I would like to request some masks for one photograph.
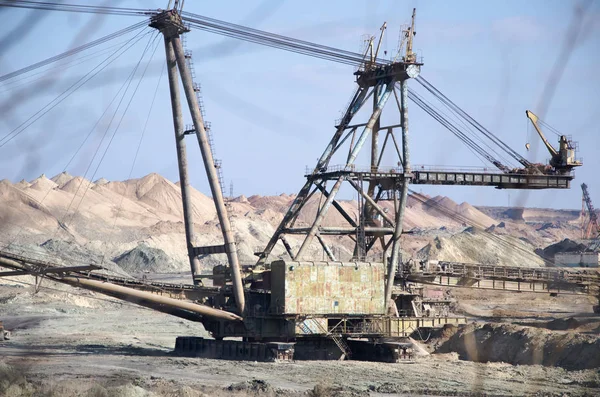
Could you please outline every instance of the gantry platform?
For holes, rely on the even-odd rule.
[[[384,168],[380,167],[372,170],[365,168],[361,169],[353,166],[331,166],[315,174],[307,172],[306,177],[315,180],[336,180],[341,176],[351,180],[375,181],[381,185],[383,190],[390,190],[401,185],[406,178],[410,178],[410,183],[420,185],[450,185],[473,186],[490,186],[499,189],[569,189],[571,181],[575,178],[573,174],[528,174],[495,172],[484,169],[447,169],[427,168],[423,166],[417,166],[408,174],[403,173],[401,168],[388,167]]]
[[[355,72],[357,84],[362,87],[372,87],[382,80],[392,80],[401,81],[416,77],[420,72],[420,67],[424,64],[421,62],[392,62],[394,63],[369,65],[368,62],[366,67]]]
[[[600,286],[600,273],[592,269],[537,268],[526,268],[463,263],[443,261],[430,261],[418,270],[406,273],[398,273],[397,278],[419,283],[446,286],[526,292],[537,292],[563,294],[590,294]]]

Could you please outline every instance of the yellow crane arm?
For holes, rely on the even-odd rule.
[[[528,110],[526,110],[526,114],[527,116],[531,121],[534,127],[537,132],[550,153],[553,158],[559,156],[559,154],[555,148],[550,144],[542,132],[537,122],[538,118],[535,114]]]

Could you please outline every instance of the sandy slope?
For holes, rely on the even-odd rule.
[[[154,173],[141,178],[122,181],[109,181],[102,178],[93,183],[81,177],[62,173],[51,178],[42,175],[34,180],[15,183],[6,180],[0,181],[0,241],[24,244],[40,244],[49,239],[57,239],[67,241],[109,258],[114,258],[140,245],[162,250],[174,260],[176,268],[183,270],[188,268],[185,246],[180,189],[178,185]],[[407,236],[403,244],[403,250],[412,255],[431,242],[429,250],[441,259],[477,262],[513,264],[523,261],[506,251],[507,245],[489,239],[483,231],[471,236],[461,232],[466,226],[475,225],[496,235],[511,235],[509,243],[529,251],[576,234],[576,226],[565,222],[555,225],[531,224],[516,220],[504,220],[502,227],[497,227],[500,222],[491,217],[495,212],[488,209],[485,213],[467,203],[458,204],[447,197],[409,196],[404,226],[404,230],[416,232]],[[264,247],[294,199],[293,195],[282,194],[278,196],[240,196],[230,201],[231,216],[242,260],[251,262],[255,260],[254,252]],[[192,188],[192,203],[196,234],[196,244],[220,244],[221,240],[215,209],[211,198]],[[315,194],[303,209],[295,224],[296,227],[306,227],[312,224],[323,197]],[[326,243],[336,247],[336,255],[345,261],[352,257],[353,243],[349,238],[340,239],[325,237]],[[348,226],[343,216],[332,206],[325,219],[324,226]],[[358,219],[357,202],[340,199],[339,204],[354,219]],[[321,248],[315,241],[309,254],[320,259],[324,255]],[[295,250],[303,242],[299,237],[289,236],[288,240]],[[284,248],[278,243],[273,257],[287,257]],[[208,257],[201,260],[207,267],[224,258]],[[380,260],[381,248],[376,244],[372,260]],[[484,255],[473,246],[488,246],[488,254]],[[392,202],[384,202],[382,206],[392,212]],[[442,246],[445,257],[439,257],[441,251],[431,247]],[[539,265],[531,256],[526,262]],[[174,268],[170,263],[164,270]],[[440,235],[441,240],[433,240]]]

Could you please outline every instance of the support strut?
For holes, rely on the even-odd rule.
[[[191,75],[187,67],[183,48],[179,37],[173,37],[172,42],[184,90],[200,148],[208,180],[224,240],[225,249],[230,267],[234,295],[239,312],[243,314],[245,307],[245,300],[243,286],[237,249],[228,215],[215,164],[205,128],[204,121],[197,100],[193,86]]]
[[[400,82],[401,91],[400,106],[400,111],[402,130],[403,171],[404,177],[402,182],[400,200],[396,210],[395,229],[392,239],[392,253],[390,261],[388,265],[388,272],[385,292],[386,304],[390,302],[396,273],[399,267],[400,245],[403,226],[403,221],[406,205],[408,190],[408,186],[411,175],[409,145],[408,116],[408,110],[407,106],[408,100],[408,90],[407,79]]]
[[[179,93],[178,74],[176,60],[171,39],[166,36],[164,38],[171,102],[173,118],[180,183],[183,207],[183,213],[188,257],[190,262],[191,271],[194,284],[198,284],[198,280],[196,276],[200,275],[200,263],[193,251],[193,243],[195,240],[193,222],[193,217],[188,170],[183,119]]]

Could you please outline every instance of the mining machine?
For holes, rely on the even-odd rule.
[[[381,59],[371,47],[368,54],[354,54],[183,12],[178,1],[172,9],[151,12],[150,26],[161,32],[164,38],[188,253],[193,285],[172,284],[108,276],[100,273],[97,264],[61,266],[47,258],[42,259],[8,248],[0,252],[0,266],[10,269],[0,276],[29,274],[108,295],[202,324],[214,339],[181,336],[176,339],[176,353],[203,357],[259,360],[282,359],[341,359],[346,358],[389,361],[398,359],[406,345],[405,338],[419,329],[466,323],[468,318],[454,315],[443,309],[445,298],[429,301],[422,298],[422,284],[525,290],[544,293],[587,293],[597,278],[543,269],[530,272],[520,269],[451,263],[417,265],[402,257],[400,248],[409,183],[445,185],[482,186],[517,189],[568,189],[573,175],[519,175],[504,171],[495,173],[448,170],[413,169],[410,161],[408,115],[408,81],[419,76],[423,64],[412,50],[415,33],[415,11],[410,25],[403,33],[406,52],[388,60]],[[241,265],[210,142],[181,39],[192,28],[220,31],[231,36],[299,52],[356,62],[356,89],[330,140],[314,168],[306,173],[306,180],[266,247],[258,252],[256,264]],[[197,137],[223,237],[223,245],[195,247],[186,153],[186,136]],[[343,184],[357,192],[359,211],[358,219],[349,215],[335,198]],[[227,254],[227,264],[216,266],[209,275],[200,273],[198,257],[213,254]],[[337,238],[349,239],[354,245],[352,259],[345,261],[336,258],[331,245]],[[312,221],[303,225],[298,219],[311,197],[323,198]],[[184,128],[179,87],[180,79],[194,127]],[[349,225],[345,226],[326,226],[326,214],[334,208]],[[380,116],[389,101],[399,122],[385,126]],[[365,168],[355,165],[359,152],[367,145],[370,162]],[[386,147],[395,155],[394,167],[383,167],[381,163]],[[327,253],[328,261],[316,260],[310,252],[315,245]],[[276,244],[282,244],[288,256],[277,256],[272,252]],[[286,239],[290,234],[302,240],[296,248]],[[341,166],[332,163],[341,159]]]
[[[582,192],[582,211],[581,215],[582,219],[582,238],[587,239],[594,239],[591,248],[596,249],[600,248],[600,225],[598,221],[598,216],[594,207],[589,193],[587,184],[583,183],[581,186]]]
[[[549,163],[558,174],[567,174],[571,172],[573,168],[581,166],[582,162],[576,158],[576,154],[577,144],[566,136],[561,134],[559,137],[559,143],[558,150],[551,145],[543,133],[539,125],[540,120],[534,113],[529,110],[526,110],[526,116],[531,122],[535,129],[551,156]]]

